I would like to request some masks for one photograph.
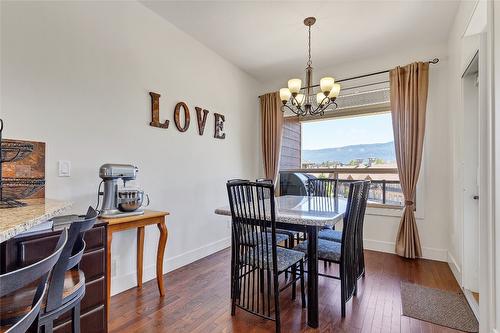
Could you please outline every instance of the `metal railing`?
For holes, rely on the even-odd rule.
[[[307,168],[288,170],[282,170],[279,172],[294,173],[298,173],[314,175],[318,178],[327,178],[337,180],[337,192],[339,196],[347,197],[349,188],[348,184],[359,179],[352,179],[344,178],[348,175],[360,174],[377,175],[380,179],[384,174],[391,175],[398,174],[397,168],[369,168],[363,167],[361,168],[344,168],[340,169],[336,168]],[[379,179],[375,180],[370,177],[371,183],[368,199],[370,204],[374,206],[378,205],[400,207],[404,206],[404,197],[401,189],[399,180],[395,180]]]

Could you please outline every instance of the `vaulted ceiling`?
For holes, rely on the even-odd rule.
[[[406,48],[445,43],[458,7],[458,1],[439,1],[346,1],[314,2],[310,1],[290,2],[250,1],[141,1],[144,5],[257,79],[264,82],[287,73],[296,73],[298,68],[303,69],[307,60],[307,30],[303,23],[303,19],[308,16],[315,16],[318,20],[312,28],[312,45],[313,67],[319,68],[393,52]]]

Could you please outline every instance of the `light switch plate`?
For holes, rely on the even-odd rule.
[[[67,160],[59,160],[58,165],[58,173],[59,177],[70,177],[71,171],[71,162]]]

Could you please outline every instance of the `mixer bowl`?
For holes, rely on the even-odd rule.
[[[142,206],[144,197],[144,192],[139,190],[118,190],[118,209],[123,212],[131,212],[136,210]]]

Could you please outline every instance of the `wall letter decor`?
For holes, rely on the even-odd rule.
[[[214,138],[221,139],[225,139],[226,134],[221,132],[224,130],[223,129],[223,126],[225,119],[224,115],[216,113],[214,113],[215,119],[215,127]]]
[[[207,116],[209,112],[208,110],[203,109],[199,107],[195,107],[197,115],[198,128],[200,137],[202,135],[203,135],[206,122]],[[202,113],[203,111],[203,115]]]
[[[184,132],[189,128],[190,122],[190,115],[188,107],[184,102],[180,102],[176,104],[174,112],[174,121],[177,128],[180,132]],[[184,111],[185,119],[184,127],[181,127],[180,122],[180,111],[181,107]]]
[[[175,107],[174,112],[174,122],[177,128],[181,132],[185,132],[188,130],[190,123],[190,112],[186,102],[178,102]],[[169,120],[165,120],[162,124],[160,121],[159,104],[160,94],[153,92],[149,92],[151,99],[151,109],[152,121],[150,122],[150,126],[167,129],[169,126]],[[224,128],[225,116],[218,113],[214,113],[214,119],[215,123],[214,130],[214,138],[221,139],[225,139],[226,135],[224,132]],[[203,136],[206,122],[209,111],[200,107],[195,107],[197,119],[199,136]],[[180,113],[182,108],[184,115],[184,123],[181,127]]]
[[[160,123],[159,118],[159,99],[161,95],[153,92],[150,92],[151,99],[151,103],[152,121],[150,122],[150,126],[161,128],[168,128],[169,124],[169,120],[165,120],[165,122],[164,123]]]

